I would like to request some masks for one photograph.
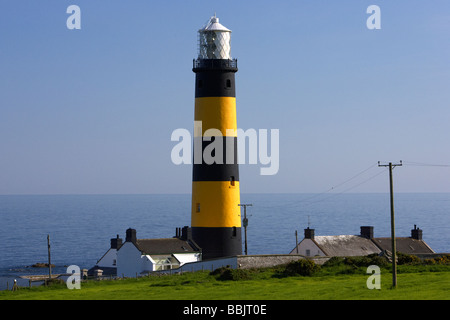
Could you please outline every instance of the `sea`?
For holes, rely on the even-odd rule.
[[[136,229],[138,239],[153,238],[170,238],[175,236],[176,228],[190,225],[191,194],[142,194],[136,195],[0,195],[0,290],[11,288],[15,278],[20,286],[28,286],[28,281],[19,277],[25,275],[48,274],[48,268],[31,268],[34,263],[48,263],[47,236],[50,242],[51,262],[54,266],[52,274],[65,273],[69,264],[88,269],[92,267],[110,247],[110,239],[118,236],[124,239],[127,228]],[[374,226],[374,237],[390,237],[391,228],[390,195],[382,193],[326,193],[322,194],[241,194],[241,204],[248,204],[246,214],[248,219],[247,236],[248,254],[288,254],[303,237],[305,227],[315,228],[315,235],[359,235],[361,226]],[[423,230],[423,240],[437,253],[450,253],[450,193],[396,193],[394,201],[396,237],[409,237],[414,226]],[[241,206],[241,217],[245,216]]]

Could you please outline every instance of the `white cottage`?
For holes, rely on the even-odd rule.
[[[122,246],[122,240],[117,234],[117,237],[111,239],[111,243],[110,247],[104,255],[99,259],[94,267],[88,270],[88,275],[94,275],[96,270],[102,270],[102,275],[116,275],[117,267],[117,253],[118,249]]]
[[[307,257],[320,256],[364,256],[375,253],[378,254],[382,251],[372,242],[373,232],[373,227],[361,227],[361,235],[348,235],[326,236],[315,236],[314,229],[306,228],[308,229],[304,229],[304,238],[289,254],[299,254]]]
[[[390,237],[382,238],[374,238],[374,226],[360,226],[360,235],[314,236],[314,229],[304,229],[305,233],[305,238],[289,253],[303,255],[307,257],[314,256],[342,256],[365,256],[371,254],[381,254],[392,250]],[[422,239],[422,229],[417,228],[415,224],[413,230],[412,228],[410,237],[396,237],[396,251],[408,254],[417,254],[424,255],[435,253]]]
[[[198,246],[192,239],[190,228],[184,227],[181,232],[177,228],[177,233],[174,238],[152,239],[136,239],[136,230],[129,228],[126,232],[126,239],[117,252],[117,276],[134,277],[143,273],[160,270],[167,270],[177,268],[188,262],[196,262],[202,260],[201,250]]]

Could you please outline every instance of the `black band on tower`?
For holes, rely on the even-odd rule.
[[[223,137],[218,136],[212,137],[211,141],[202,141],[202,158],[201,156],[202,163],[195,164],[195,158],[194,157],[193,174],[193,181],[239,181],[239,170],[237,154],[237,137]],[[216,161],[210,164],[206,163],[204,157],[204,152],[205,148],[217,139],[222,139],[221,143],[223,152],[221,159],[220,160],[217,153],[216,155],[214,149],[211,156],[214,157],[217,155]]]
[[[236,60],[209,59],[205,60],[194,60],[194,66],[193,70],[196,74],[195,97],[236,97],[235,86],[235,77],[234,73],[237,72],[237,65]]]
[[[196,242],[202,249],[202,259],[204,260],[219,257],[233,256],[242,254],[242,240],[241,229],[240,227],[222,228],[194,227],[192,227],[192,235]]]

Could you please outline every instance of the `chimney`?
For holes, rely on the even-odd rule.
[[[186,226],[184,226],[181,231],[181,235],[180,239],[183,240],[192,240],[192,229],[190,227]]]
[[[361,226],[360,229],[360,233],[361,237],[364,237],[369,239],[373,239],[373,231],[374,227],[372,226]]]
[[[131,242],[135,244],[136,244],[136,230],[134,229],[130,228],[126,230],[126,242]]]
[[[418,240],[422,240],[422,230],[418,228],[416,228],[416,225],[414,225],[414,229],[411,230],[411,238]]]
[[[122,239],[118,237],[120,236],[118,234],[116,238],[112,238],[111,241],[111,249],[119,249],[121,247],[122,243]]]
[[[310,229],[308,226],[307,229],[304,229],[304,235],[305,239],[314,239],[314,237],[315,229]]]

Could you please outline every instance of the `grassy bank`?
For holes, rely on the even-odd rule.
[[[438,263],[428,264],[410,263],[398,266],[398,288],[391,289],[392,277],[389,264],[381,262],[381,289],[368,289],[366,283],[369,276],[366,264],[374,261],[359,262],[355,260],[336,259],[328,264],[320,267],[313,264],[308,265],[290,264],[273,268],[243,270],[219,269],[214,272],[203,271],[178,275],[152,276],[134,279],[107,280],[82,282],[80,290],[69,290],[64,283],[45,287],[21,288],[17,291],[0,291],[0,299],[47,299],[69,299],[108,300],[112,299],[191,300],[299,300],[367,299],[448,300],[450,296],[450,265],[446,263]]]

